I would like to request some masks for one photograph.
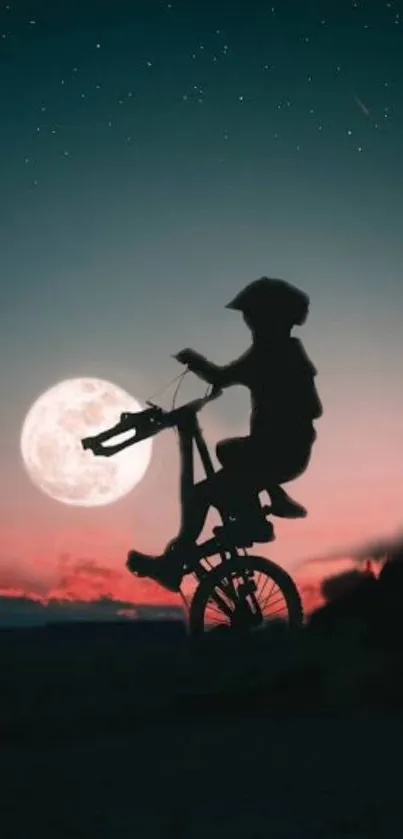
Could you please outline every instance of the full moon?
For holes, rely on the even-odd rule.
[[[23,462],[32,481],[43,493],[64,504],[90,507],[105,505],[116,501],[129,493],[144,477],[151,459],[152,445],[151,439],[141,441],[110,457],[95,456],[91,451],[82,449],[81,438],[95,435],[117,424],[123,412],[138,412],[144,409],[139,402],[121,388],[107,381],[94,378],[76,378],[60,382],[40,395],[28,412],[22,427],[20,445]],[[110,441],[110,445],[124,439],[122,434]],[[125,437],[133,436],[131,431]]]

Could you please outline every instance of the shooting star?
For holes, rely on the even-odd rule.
[[[369,117],[370,115],[370,111],[368,107],[361,101],[357,95],[354,95],[354,100],[355,98],[356,103],[365,116]]]

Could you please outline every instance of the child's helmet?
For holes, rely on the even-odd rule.
[[[302,325],[307,318],[310,301],[309,296],[299,289],[283,280],[263,277],[248,284],[225,308],[236,310],[251,315],[256,315],[260,317],[266,313],[286,322],[291,325]]]

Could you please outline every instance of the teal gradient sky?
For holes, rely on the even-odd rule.
[[[26,412],[39,393],[65,378],[91,375],[115,381],[142,401],[180,371],[169,355],[189,345],[221,364],[233,358],[247,347],[250,336],[238,316],[223,307],[242,286],[261,274],[284,277],[311,294],[311,316],[300,334],[318,370],[318,385],[324,406],[311,466],[289,491],[310,510],[306,521],[276,524],[277,542],[262,551],[291,570],[304,558],[395,531],[402,525],[403,413],[402,363],[403,263],[403,18],[396,3],[376,2],[249,2],[216,0],[123,2],[29,2],[0,10],[0,91],[2,104],[0,217],[2,238],[0,359],[3,493],[0,502],[0,573],[15,574],[26,589],[42,578],[57,586],[61,555],[93,557],[101,564],[120,569],[130,545],[158,552],[175,533],[179,518],[175,437],[164,434],[156,442],[150,472],[130,496],[107,508],[84,510],[62,506],[41,494],[29,481],[19,456],[19,436]],[[248,392],[230,392],[207,410],[202,424],[210,441],[248,429]],[[185,386],[184,397],[200,391],[196,382]]]

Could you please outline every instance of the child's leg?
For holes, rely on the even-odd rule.
[[[252,527],[262,520],[262,513],[257,491],[244,481],[242,473],[226,468],[217,472],[212,476],[193,486],[189,495],[182,500],[182,514],[180,532],[174,542],[195,543],[203,528],[210,506],[215,507],[225,520],[229,516],[250,523]]]
[[[244,473],[238,470],[226,468],[216,473],[211,477],[194,486],[190,495],[183,501],[181,527],[177,538],[169,545],[169,550],[182,544],[195,543],[203,528],[210,506],[214,507],[222,516],[224,523],[230,518],[235,521],[237,527],[256,541],[266,541],[271,535],[271,527],[266,520],[259,500],[258,491]]]
[[[300,441],[292,439],[286,451],[282,452],[279,446],[269,461],[268,469],[275,479],[271,482],[269,478],[265,483],[265,487],[271,499],[273,515],[283,518],[304,518],[307,514],[306,509],[291,498],[285,491],[280,484],[286,483],[293,480],[304,472],[310,460],[312,445],[311,437]]]
[[[208,479],[193,486],[188,497],[182,498],[182,509],[180,530],[177,538],[174,542],[195,543],[200,534],[203,529],[211,502],[211,490]]]

